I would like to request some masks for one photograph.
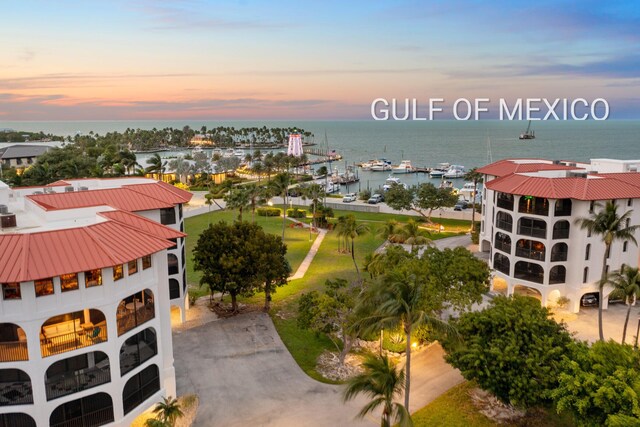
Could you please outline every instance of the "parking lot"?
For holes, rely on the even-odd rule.
[[[570,331],[574,332],[577,339],[585,340],[592,342],[598,340],[598,307],[597,306],[581,307],[579,313],[569,313],[563,310],[558,309],[554,309],[556,320],[566,322]],[[625,304],[618,303],[609,305],[608,309],[603,311],[603,326],[605,339],[612,339],[618,342],[621,341],[624,324],[627,308]],[[626,342],[630,344],[634,344],[640,313],[640,305],[635,305],[631,310],[627,332]]]

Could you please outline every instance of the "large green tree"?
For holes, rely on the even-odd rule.
[[[269,312],[272,295],[278,287],[285,285],[291,272],[291,267],[286,257],[287,247],[283,242],[280,236],[263,233],[252,243],[256,245],[255,252],[258,256],[256,269],[259,282],[260,282],[265,293],[265,301],[264,310]]]
[[[581,228],[588,230],[591,234],[600,236],[605,247],[602,260],[601,273],[601,279],[599,282],[599,298],[598,319],[599,337],[600,341],[604,341],[604,336],[602,318],[604,295],[604,288],[607,278],[607,261],[612,245],[614,241],[628,240],[637,245],[635,234],[640,225],[627,225],[627,218],[629,220],[633,211],[630,210],[621,215],[618,214],[617,205],[608,200],[603,208],[600,204],[594,204],[594,209],[589,217],[579,218],[576,221]]]
[[[393,185],[385,194],[385,200],[386,204],[396,210],[412,210],[431,221],[432,211],[446,207],[453,207],[456,203],[458,199],[457,195],[449,188],[439,188],[430,183],[423,183],[408,188],[398,185]]]
[[[529,297],[515,296],[511,297],[497,296],[492,301],[490,306],[481,311],[464,313],[453,323],[461,339],[445,338],[442,342],[447,354],[446,359],[451,365],[460,370],[466,379],[476,381],[481,388],[491,392],[501,401],[522,407],[534,406],[550,401],[551,391],[558,385],[558,377],[562,370],[561,363],[564,356],[572,354],[573,340],[564,325],[559,324],[549,317],[548,309],[541,307],[539,301]]]
[[[412,251],[417,247],[431,244],[430,233],[420,227],[418,222],[410,218],[409,220],[402,228],[399,233],[404,243],[412,245],[410,246]]]

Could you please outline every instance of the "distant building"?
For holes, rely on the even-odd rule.
[[[8,168],[24,169],[35,163],[36,159],[47,151],[52,147],[43,145],[38,145],[16,144],[4,148],[0,148],[0,161],[3,167]]]
[[[490,253],[490,263],[493,268],[492,289],[500,289],[510,295],[517,291],[539,296],[543,306],[554,305],[560,296],[569,298],[569,308],[575,312],[579,311],[581,298],[587,293],[597,293],[602,270],[601,262],[605,248],[600,236],[591,235],[576,224],[577,219],[587,217],[593,212],[597,203],[615,202],[620,214],[633,209],[629,224],[640,224],[640,160],[594,159],[589,163],[535,159],[505,159],[477,169],[484,175],[485,187],[482,202],[482,218],[480,234],[480,250]],[[607,271],[618,270],[623,264],[638,266],[640,249],[631,241],[618,241],[613,243],[606,266]],[[605,287],[603,303],[606,309],[611,288]]]
[[[212,139],[212,135],[208,134],[197,134],[189,141],[190,145],[199,146],[211,146],[215,145],[215,144]]]

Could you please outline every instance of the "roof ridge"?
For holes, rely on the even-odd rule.
[[[103,250],[112,263],[113,266],[117,264],[115,256],[111,250],[103,245],[100,239],[99,240],[92,229],[95,226],[100,224],[93,224],[86,227],[82,227],[81,230],[85,232],[94,243]]]
[[[135,231],[143,233],[159,239],[166,240],[166,239],[153,234],[145,230],[139,229],[134,226],[110,217],[108,214],[114,212],[121,213],[127,215],[134,216],[138,219],[151,224],[154,226],[161,227],[182,235],[181,237],[186,237],[186,234],[162,224],[149,219],[131,212],[120,210],[114,210],[112,211],[99,212],[98,215],[108,219],[128,228],[134,229]]]
[[[22,249],[21,253],[22,259],[20,270],[18,277],[22,279],[29,276],[27,274],[28,265],[29,251],[28,251],[30,235],[28,233],[21,235],[22,239]],[[24,281],[23,279],[19,281]]]

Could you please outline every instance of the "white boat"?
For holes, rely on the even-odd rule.
[[[474,183],[472,182],[466,182],[463,186],[459,191],[459,193],[465,200],[469,201],[473,201],[474,193]],[[478,188],[481,185],[479,184],[478,184]],[[478,192],[479,188],[475,191]]]
[[[235,149],[233,153],[233,155],[242,159],[244,159],[245,155],[245,153],[244,151],[239,149]]]
[[[191,150],[192,154],[198,153],[202,153],[203,151],[202,147],[198,146],[199,147],[196,147]]]
[[[400,164],[398,166],[392,167],[392,173],[396,174],[407,173],[411,173],[415,172],[415,168],[412,165],[410,160],[402,160]]]
[[[392,176],[389,176],[386,180],[384,185],[382,187],[384,191],[388,191],[393,185],[400,185],[407,189],[408,187],[406,184],[401,182],[400,179]]]
[[[231,148],[227,149],[226,149],[223,154],[223,157],[229,158],[234,156],[235,154],[235,150]]]
[[[443,177],[445,173],[446,172],[441,170],[435,169],[433,169],[429,174],[430,178],[438,178],[438,179]]]
[[[453,179],[460,178],[464,176],[466,172],[465,171],[464,166],[458,165],[453,165],[444,173],[443,177],[447,179]]]
[[[392,168],[391,165],[382,160],[376,160],[376,161],[372,163],[369,169],[370,171],[374,171],[378,172],[383,171],[391,171]]]
[[[362,163],[358,166],[363,170],[370,170],[371,166],[377,161],[375,160],[369,160],[367,161]]]

